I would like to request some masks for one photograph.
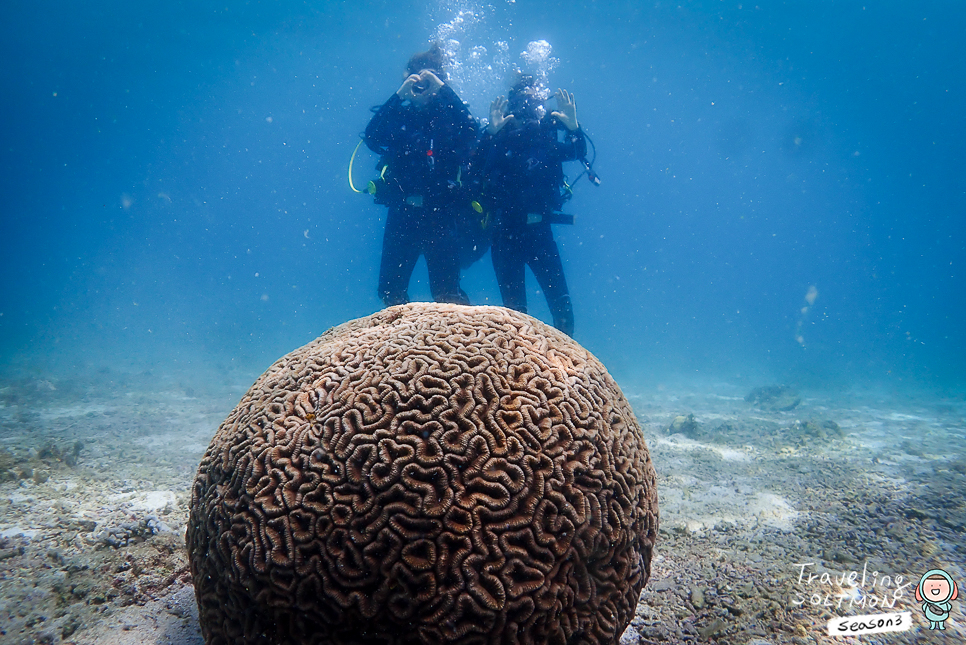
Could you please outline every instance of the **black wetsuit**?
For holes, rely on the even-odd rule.
[[[495,227],[491,250],[494,267],[504,306],[526,313],[525,267],[529,265],[546,297],[556,327],[569,335],[573,334],[574,324],[572,306],[558,249],[551,230],[551,216],[562,207],[563,162],[580,159],[586,156],[586,140],[581,130],[570,131],[560,126],[554,118],[546,115],[542,120],[525,122],[520,126],[510,123],[495,135],[487,135],[481,144],[479,154],[483,161],[484,188],[487,205],[495,215]],[[558,130],[564,130],[564,141],[558,139]]]
[[[408,285],[418,257],[423,254],[427,261],[431,293],[435,301],[468,304],[468,298],[459,285],[459,262],[454,211],[461,205],[461,167],[467,163],[478,137],[478,126],[465,105],[448,85],[444,85],[426,107],[419,108],[404,102],[395,94],[376,111],[366,130],[364,139],[368,147],[381,156],[387,167],[383,176],[386,182],[377,189],[377,201],[388,206],[378,287],[379,294],[386,306],[409,302]]]

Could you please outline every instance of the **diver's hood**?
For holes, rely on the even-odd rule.
[[[531,122],[535,123],[541,120],[539,112],[533,109],[516,109],[509,112],[514,115],[514,119],[519,123]]]
[[[939,603],[944,603],[952,599],[952,598],[957,592],[957,587],[951,576],[945,571],[941,569],[928,570],[922,577],[917,588],[917,595],[924,600],[929,600],[923,590],[923,586],[928,578],[935,575],[945,578],[949,584],[949,595],[942,599],[937,599]]]
[[[507,105],[507,112],[514,115],[516,119],[539,121],[546,111],[542,101],[524,92],[511,94],[508,100]]]

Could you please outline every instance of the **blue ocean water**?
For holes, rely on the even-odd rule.
[[[575,307],[576,339],[602,359],[622,384],[717,378],[752,385],[778,380],[811,387],[962,388],[966,364],[964,277],[966,214],[966,158],[960,151],[966,102],[965,8],[955,3],[775,3],[505,2],[151,2],[19,0],[0,6],[0,156],[0,246],[0,369],[66,376],[105,369],[206,374],[230,365],[252,376],[329,327],[379,309],[376,282],[385,210],[348,189],[347,162],[371,112],[397,88],[407,58],[440,35],[458,42],[462,70],[453,83],[478,118],[505,87],[503,71],[521,64],[529,42],[544,40],[552,46],[551,85],[575,92],[579,120],[595,142],[601,187],[580,180],[567,210],[577,215],[576,225],[555,227]],[[500,304],[488,256],[465,273],[462,281],[474,304]],[[543,297],[531,286],[531,314],[550,320]],[[410,293],[417,299],[430,299],[422,264]],[[358,160],[363,176],[376,160]]]

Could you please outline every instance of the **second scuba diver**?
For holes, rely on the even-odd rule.
[[[556,329],[573,336],[574,322],[572,305],[558,248],[550,224],[566,220],[559,212],[565,200],[562,162],[585,159],[587,151],[586,139],[578,124],[573,95],[561,89],[555,95],[558,110],[548,114],[542,104],[541,89],[532,76],[523,76],[510,90],[506,99],[499,97],[491,105],[489,123],[478,152],[482,165],[484,201],[488,211],[493,214],[494,226],[491,250],[493,264],[504,306],[526,313],[525,267],[529,265],[546,297]],[[559,139],[558,131],[563,131],[563,141]]]
[[[379,277],[378,293],[386,307],[409,302],[408,285],[419,255],[426,257],[432,298],[437,302],[470,304],[459,284],[460,264],[455,214],[464,201],[461,180],[465,165],[474,149],[478,135],[478,124],[451,87],[445,83],[444,54],[438,43],[428,51],[414,55],[408,63],[404,83],[376,112],[365,130],[364,141],[370,149],[380,155],[381,178],[371,185],[377,202],[388,206]]]

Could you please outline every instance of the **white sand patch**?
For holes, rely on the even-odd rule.
[[[694,532],[724,524],[733,524],[745,527],[763,525],[786,531],[792,530],[796,521],[801,515],[784,497],[768,491],[758,491],[746,486],[727,486],[715,485],[703,490],[692,488],[661,488],[661,502],[662,522],[673,528]]]
[[[137,438],[136,443],[147,448],[165,448],[187,453],[203,453],[207,448],[207,443],[203,443],[198,437],[194,437],[186,438],[183,434],[179,435],[168,433]]]
[[[751,447],[745,447],[741,449],[726,447],[697,441],[686,438],[681,435],[673,435],[669,438],[658,437],[651,443],[681,451],[709,451],[717,454],[722,460],[736,462],[747,462],[752,460],[754,451]]]
[[[895,435],[890,435],[890,431],[884,427],[882,423],[875,422],[875,423],[862,424],[849,434],[850,439],[856,446],[874,451],[883,451],[895,449],[898,442]]]
[[[737,449],[715,446],[710,446],[710,449],[713,450],[719,454],[724,461],[743,462],[751,461],[752,457],[751,453],[751,449],[747,447],[741,450]]]
[[[6,529],[0,530],[0,538],[8,538],[22,536],[32,541],[42,531],[35,529],[25,529],[19,526],[15,526]]]
[[[43,408],[37,411],[38,416],[44,420],[49,420],[73,417],[79,417],[100,415],[114,408],[105,405],[88,404],[57,408],[53,407],[49,408]]]
[[[174,492],[167,490],[162,491],[144,491],[116,494],[108,496],[108,500],[117,504],[126,506],[132,510],[150,512],[157,512],[167,507],[176,505],[176,498]]]
[[[678,450],[683,450],[687,451],[699,449],[706,449],[705,445],[687,438],[682,435],[672,435],[668,437],[657,437],[652,442],[653,444]]]
[[[896,444],[895,440],[890,441],[883,439],[882,440],[872,439],[865,437],[857,437],[854,443],[860,448],[864,448],[876,452],[894,449],[896,448]]]
[[[914,415],[904,414],[896,412],[890,412],[884,416],[886,418],[893,421],[919,421],[924,420],[924,417]]]
[[[756,494],[753,503],[749,505],[748,510],[753,513],[760,523],[787,531],[792,529],[795,521],[800,515],[783,497],[772,493],[762,492]]]

